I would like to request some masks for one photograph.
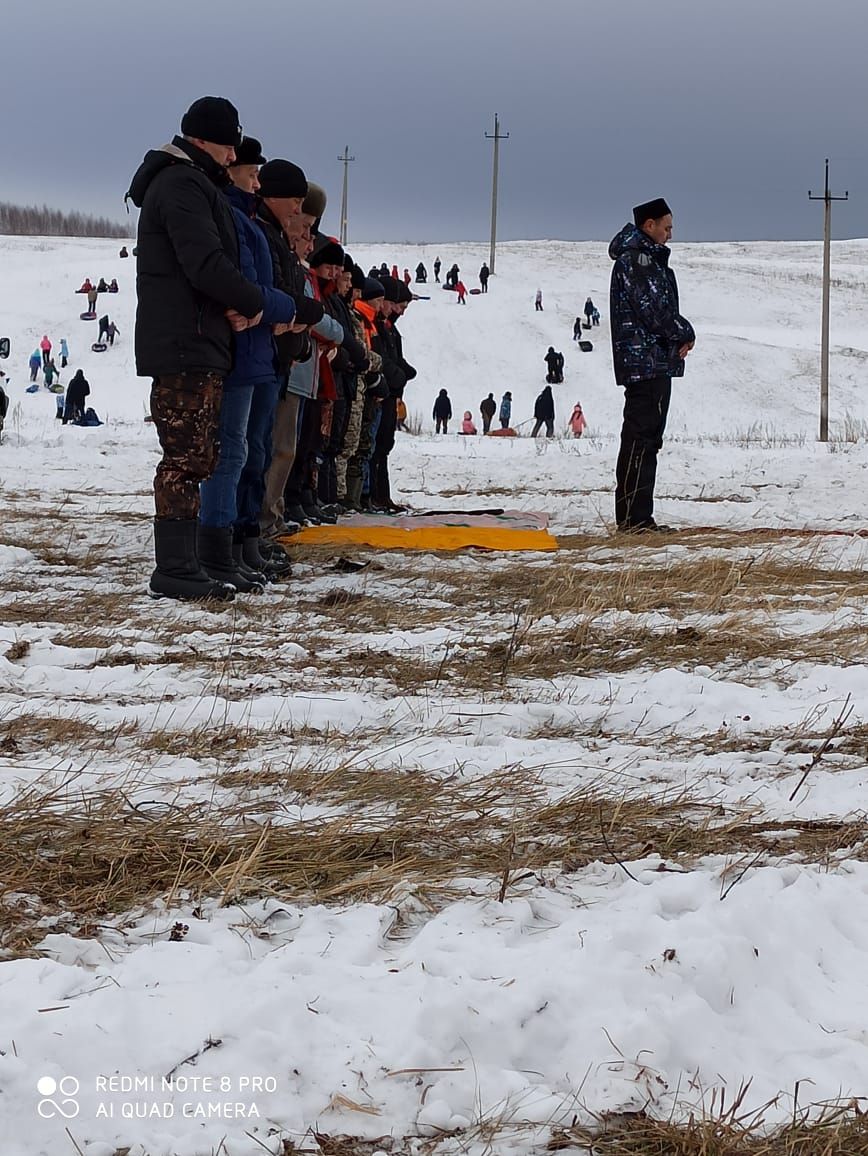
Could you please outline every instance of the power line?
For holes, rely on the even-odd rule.
[[[355,161],[355,157],[349,155],[349,151],[348,146],[345,146],[344,154],[338,157],[338,160],[343,163],[344,168],[340,220],[340,234],[339,238],[342,246],[347,245],[348,201],[348,171],[349,163]]]
[[[831,201],[847,201],[849,196],[848,191],[842,196],[834,196],[830,193],[829,180],[829,162],[828,157],[825,161],[825,186],[823,196],[814,196],[809,189],[809,200],[822,200],[824,204],[824,231],[821,352],[820,413],[819,438],[821,442],[828,442],[829,369],[830,276]]]
[[[499,129],[499,117],[495,112],[494,125],[494,134],[485,133],[485,138],[493,141],[493,170],[492,193],[491,224],[491,235],[489,265],[491,275],[495,273],[496,238],[497,214],[498,173],[499,163],[499,142],[509,138],[510,133],[500,134]]]

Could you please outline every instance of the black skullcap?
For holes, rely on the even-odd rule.
[[[637,228],[641,228],[644,223],[650,219],[657,220],[667,215],[671,214],[671,210],[664,198],[657,198],[634,207],[633,212],[634,222]]]
[[[352,288],[361,291],[363,291],[367,278],[363,270],[358,265],[354,265],[352,269]]]
[[[266,159],[262,154],[262,145],[256,138],[245,136],[235,150],[235,160],[229,167],[244,165],[262,165],[266,163]]]
[[[308,264],[312,267],[318,267],[324,264],[343,265],[344,250],[337,241],[331,238],[325,238],[325,243],[314,250],[308,258]]]

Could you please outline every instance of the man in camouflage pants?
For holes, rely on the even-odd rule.
[[[233,599],[236,587],[210,577],[200,565],[197,544],[200,483],[209,477],[215,466],[223,379],[232,367],[232,333],[260,323],[264,301],[260,287],[240,274],[237,233],[229,204],[222,191],[229,179],[225,167],[234,161],[241,134],[237,111],[228,100],[207,96],[196,101],[182,118],[181,135],[159,150],[150,150],[133,178],[128,195],[140,209],[137,244],[137,306],[135,346],[138,375],[152,377],[151,413],[163,453],[154,478],[155,510],[154,535],[156,564],[148,591],[155,597]]]
[[[679,312],[679,295],[674,273],[669,266],[670,251],[666,244],[672,236],[672,213],[664,200],[660,198],[633,208],[634,223],[625,225],[612,241],[608,252],[614,263],[610,287],[611,331],[616,382],[626,389],[620,449],[616,467],[615,512],[618,529],[633,534],[668,530],[656,523],[652,515],[658,453],[662,445],[671,394],[671,378],[684,375],[685,359],[696,341],[693,327]]]

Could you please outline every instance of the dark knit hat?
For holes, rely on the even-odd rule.
[[[383,286],[384,294],[386,300],[393,303],[397,303],[399,299],[398,294],[398,288],[399,282],[394,278],[390,276],[384,276],[380,278]]]
[[[262,154],[262,145],[256,138],[245,136],[235,150],[235,160],[229,167],[244,165],[262,165],[266,163],[266,159]]]
[[[365,273],[358,265],[354,265],[352,269],[352,288],[360,291],[364,290],[366,280],[367,280]]]
[[[259,172],[260,196],[278,198],[303,198],[307,195],[308,184],[304,173],[300,167],[289,161],[281,159],[273,159],[264,164]]]
[[[304,202],[302,208],[302,212],[319,220],[323,215],[325,211],[327,203],[327,196],[324,189],[316,183],[309,182]]]
[[[368,277],[365,277],[362,289],[362,300],[368,301],[384,297],[384,288],[380,280]]]
[[[649,219],[657,220],[667,215],[671,214],[671,210],[664,198],[657,198],[650,201],[646,202],[634,207],[633,212],[634,223],[638,229]]]
[[[351,255],[345,252],[343,262],[343,268],[344,272],[352,273],[355,264]]]
[[[413,299],[413,294],[408,285],[402,281],[398,281],[398,303],[410,303]]]
[[[343,265],[344,250],[336,240],[326,237],[323,244],[316,248],[308,258],[308,264],[312,267],[318,267],[324,264]]]
[[[207,96],[194,101],[183,117],[181,123],[181,131],[183,135],[226,146],[239,146],[241,139],[241,130],[237,108],[226,98]]]

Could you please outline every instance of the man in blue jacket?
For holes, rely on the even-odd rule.
[[[248,455],[248,425],[257,388],[260,394],[258,408],[272,408],[277,397],[276,356],[272,326],[286,329],[293,323],[297,309],[292,296],[275,288],[272,261],[267,238],[254,220],[259,165],[265,163],[259,140],[246,136],[235,149],[235,159],[227,166],[231,184],[223,191],[230,205],[238,239],[240,269],[243,276],[260,287],[263,300],[261,323],[236,334],[233,367],[224,381],[219,430],[219,458],[211,477],[202,483],[199,536],[199,555],[202,566],[211,577],[233,584],[241,593],[261,593],[266,575],[247,566],[242,557],[242,537],[234,533],[239,519],[238,498],[247,504],[242,516],[245,522],[258,516],[261,493],[248,502],[245,495],[251,479],[239,494],[239,485]],[[264,470],[263,456],[259,454],[259,466]]]
[[[610,244],[609,254],[614,262],[610,286],[610,306],[614,369],[617,383],[625,388],[625,400],[620,448],[616,469],[615,512],[618,529],[627,532],[665,531],[652,517],[658,453],[661,448],[670,401],[672,377],[683,377],[685,358],[695,343],[694,327],[680,314],[676,278],[669,266],[672,213],[661,197],[633,208],[634,223],[625,225]]]

